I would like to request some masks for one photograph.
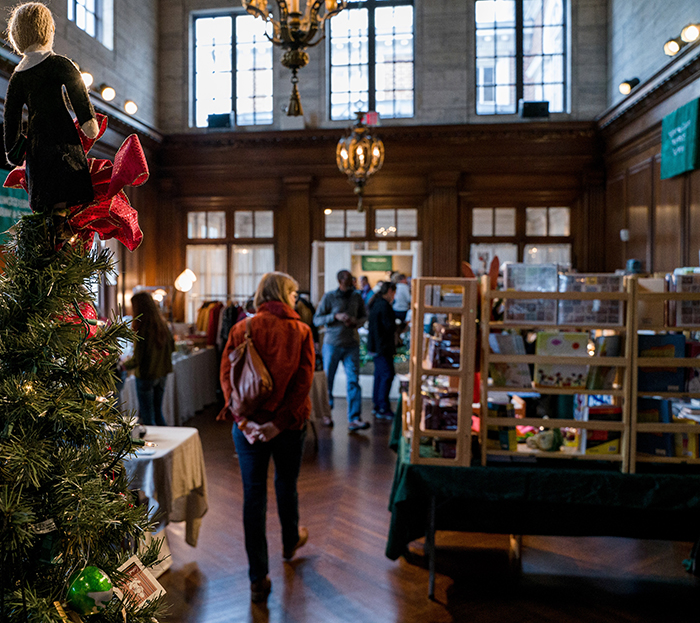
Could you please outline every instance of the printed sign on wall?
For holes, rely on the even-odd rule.
[[[661,174],[661,179],[666,179],[696,168],[698,164],[698,124],[699,120],[700,100],[696,98],[663,118],[662,127]]]
[[[378,255],[367,255],[361,257],[362,271],[392,271],[392,256]]]

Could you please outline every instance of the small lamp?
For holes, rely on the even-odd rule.
[[[680,50],[686,43],[680,38],[675,38],[667,41],[664,45],[664,53],[668,56],[673,56],[677,54]]]
[[[131,100],[127,100],[124,104],[124,109],[126,113],[130,115],[134,115],[138,111],[138,107],[136,103],[135,102]]]
[[[101,96],[104,101],[112,101],[116,96],[116,92],[114,88],[104,83],[99,86],[98,90]]]
[[[190,291],[192,288],[194,283],[197,279],[194,273],[190,269],[186,268],[176,279],[174,285],[177,290],[184,293]]]
[[[694,42],[700,38],[700,25],[696,24],[688,24],[681,32],[680,38],[683,42],[690,43]]]
[[[86,88],[90,88],[94,81],[92,74],[86,71],[82,71],[84,72],[81,72],[81,76],[86,87]]]
[[[628,95],[634,87],[636,87],[641,81],[637,78],[631,78],[633,79],[626,80],[619,84],[619,89],[620,93],[624,95]]]

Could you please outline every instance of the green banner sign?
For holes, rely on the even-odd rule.
[[[661,177],[661,179],[666,179],[697,168],[698,162],[698,131],[700,103],[700,99],[695,99],[664,117],[662,123]]]
[[[382,255],[367,255],[362,257],[361,262],[363,272],[364,271],[390,271],[393,269],[392,264],[392,256]]]
[[[10,189],[2,186],[9,172],[4,170],[0,170],[0,244],[4,244],[8,239],[6,232],[9,228],[16,224],[23,215],[31,214],[28,196],[24,190],[18,189]]]

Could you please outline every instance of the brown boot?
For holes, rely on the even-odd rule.
[[[251,601],[256,603],[265,602],[271,591],[271,580],[267,576],[262,580],[258,580],[254,582],[251,582]]]
[[[292,559],[297,550],[302,547],[307,543],[309,534],[307,527],[299,527],[298,534],[299,532],[299,539],[296,544],[292,549],[284,549],[283,554],[284,559],[288,560]]]

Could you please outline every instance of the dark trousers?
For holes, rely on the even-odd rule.
[[[275,465],[275,476],[274,483],[279,517],[282,529],[282,541],[284,549],[292,550],[299,540],[299,522],[297,483],[299,473],[306,430],[285,430],[268,442],[256,442],[251,445],[235,424],[233,430],[233,437],[239,461],[243,485],[244,499],[243,515],[246,551],[249,563],[249,577],[251,582],[264,579],[269,573],[268,551],[266,535],[267,487],[268,468],[271,456]]]
[[[151,426],[155,425],[160,426],[167,426],[162,413],[162,406],[167,376],[156,379],[142,379],[136,378],[136,387],[139,406],[139,415],[142,424]]]
[[[379,413],[391,413],[391,407],[389,399],[389,394],[395,374],[393,356],[375,355],[373,360],[374,362],[374,378],[373,395],[374,409]]]

